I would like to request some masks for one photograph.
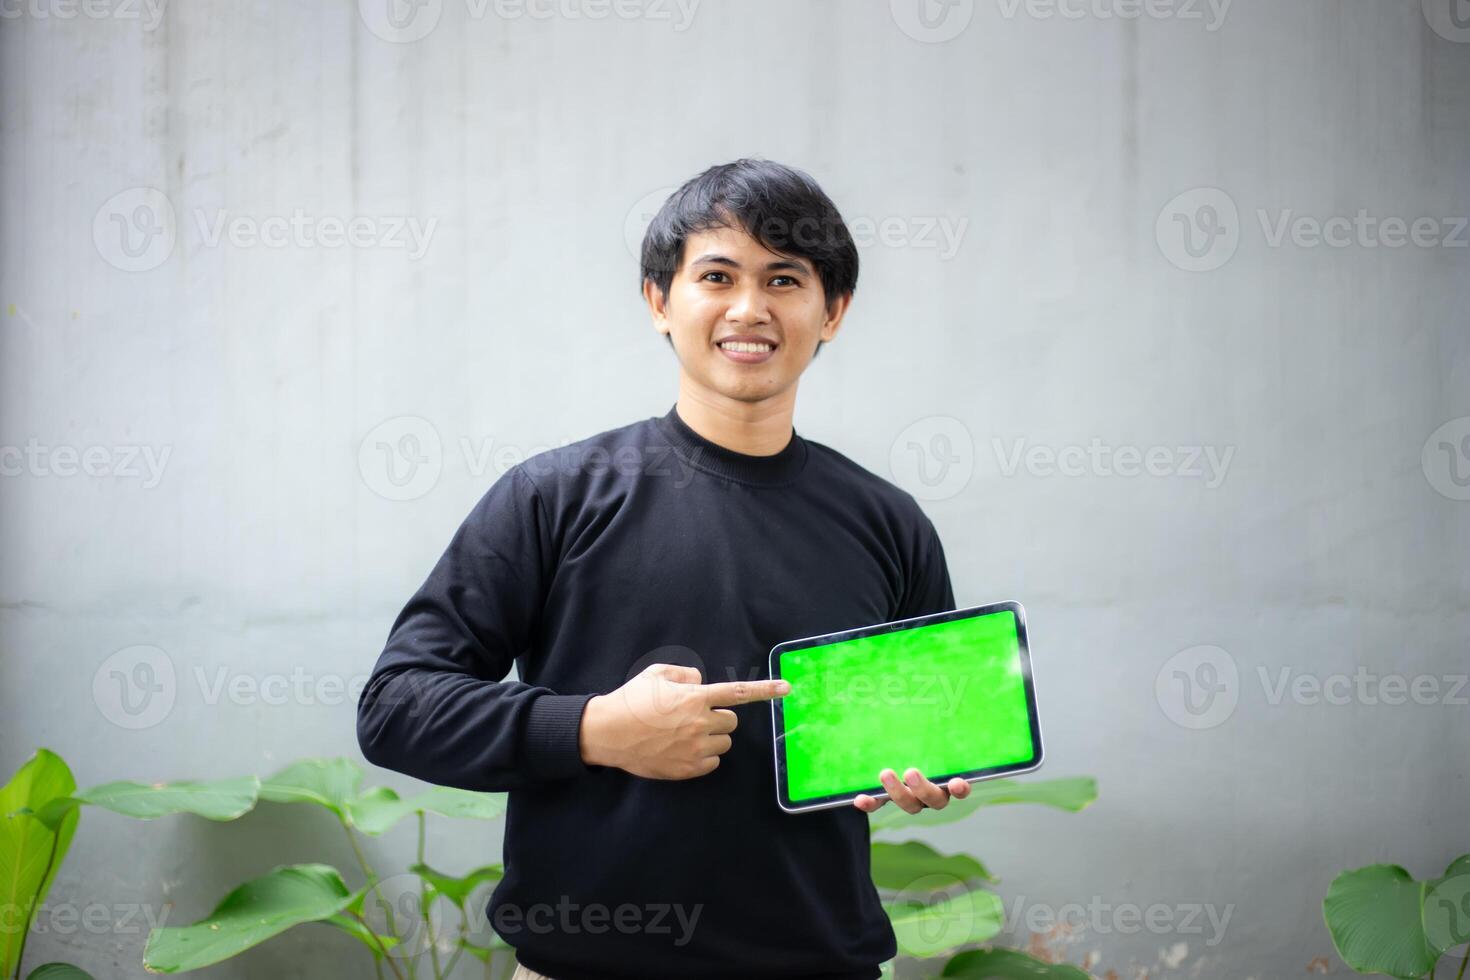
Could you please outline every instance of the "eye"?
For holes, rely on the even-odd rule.
[[[776,276],[772,281],[774,285],[779,280],[785,280],[793,285],[800,285],[799,281],[793,277],[788,275]]]
[[[719,276],[723,277],[727,274],[719,271],[712,271],[704,274],[701,278],[702,281],[708,281],[710,276]]]

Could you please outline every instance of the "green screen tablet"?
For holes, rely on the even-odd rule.
[[[911,766],[937,784],[957,776],[970,781],[1034,770],[1041,765],[1043,752],[1023,609],[1019,602],[1008,601],[784,642],[770,651],[770,677],[786,679],[792,686],[788,695],[772,699],[777,795],[780,808],[792,813],[850,804],[858,794],[888,798],[879,780],[880,770],[890,767],[901,776]]]

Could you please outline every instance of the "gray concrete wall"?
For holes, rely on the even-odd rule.
[[[302,755],[356,755],[353,699],[393,620],[469,508],[509,460],[668,409],[677,366],[640,306],[632,242],[658,193],[711,163],[757,154],[809,169],[859,231],[864,269],[848,324],[804,378],[795,425],[916,493],[942,533],[961,604],[1018,597],[1029,609],[1051,775],[1096,774],[1102,797],[1084,814],[1004,808],[927,835],[936,845],[979,853],[998,875],[1014,943],[1079,903],[1079,928],[1042,936],[1056,953],[1128,976],[1262,978],[1301,974],[1319,956],[1340,974],[1320,902],[1338,870],[1386,860],[1427,878],[1469,847],[1465,677],[1470,626],[1470,231],[1470,35],[1441,0],[1150,0],[959,0],[951,4],[809,2],[430,3],[396,29],[378,4],[177,2],[164,7],[12,0],[0,21],[0,446],[0,771],[8,774],[42,744],[66,756],[81,784],[266,773]],[[353,863],[341,832],[320,814],[266,806],[235,824],[172,817],[148,824],[87,810],[51,903],[144,909],[180,925],[203,915],[233,884],[282,862]],[[301,928],[203,976],[349,976],[364,960],[348,936]],[[28,964],[66,957],[102,976],[138,976],[146,927],[34,937]],[[433,821],[430,860],[461,871],[499,857],[499,826]],[[369,847],[380,868],[405,868],[415,845],[408,826]],[[173,684],[153,698],[112,685],[142,663]],[[420,467],[380,455],[419,442]],[[412,781],[374,770],[369,778],[407,791]]]

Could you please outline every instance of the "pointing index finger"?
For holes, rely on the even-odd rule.
[[[707,704],[714,706],[734,705],[765,700],[785,695],[790,691],[790,683],[783,679],[723,682],[705,685],[704,690]]]

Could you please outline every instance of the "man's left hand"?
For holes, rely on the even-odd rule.
[[[935,784],[923,776],[917,768],[909,768],[901,781],[893,769],[884,769],[879,776],[880,782],[889,794],[888,799],[879,800],[866,794],[859,794],[854,801],[854,806],[865,812],[872,813],[892,799],[901,809],[913,815],[923,809],[942,809],[949,804],[950,798],[965,799],[971,791],[971,784],[962,778],[954,777],[943,786]]]

